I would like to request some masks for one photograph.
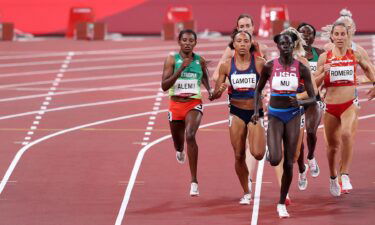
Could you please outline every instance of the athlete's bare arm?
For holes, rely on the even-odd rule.
[[[165,61],[163,69],[163,72],[161,86],[163,91],[166,91],[172,87],[176,81],[181,75],[182,71],[192,62],[192,58],[184,58],[184,60],[180,68],[174,73],[173,73],[175,61],[173,55],[169,55]]]
[[[227,87],[226,83],[225,82],[226,78],[228,75],[230,68],[230,60],[226,60],[228,61],[220,65],[219,71],[219,75],[217,81],[216,79],[215,89],[210,99],[211,100],[213,100],[221,97],[222,93],[224,92]]]

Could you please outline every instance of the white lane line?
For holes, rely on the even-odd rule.
[[[156,112],[152,111],[135,114],[128,115],[94,122],[62,130],[45,136],[29,143],[25,144],[24,145],[16,154],[6,172],[1,182],[0,183],[0,196],[3,191],[8,181],[19,161],[25,152],[33,146],[44,141],[57,136],[74,131],[76,131],[85,128],[99,125],[107,123],[119,121],[134,118],[148,115],[152,115],[160,113],[167,112],[167,109],[163,109],[165,110],[160,110]],[[221,104],[213,103],[209,103],[204,106],[206,107],[215,106]],[[220,103],[223,104],[227,104],[227,102]]]
[[[125,216],[126,210],[131,194],[133,188],[135,183],[136,178],[142,162],[144,156],[147,151],[153,146],[171,137],[171,135],[167,135],[165,136],[160,138],[150,143],[141,149],[138,154],[132,171],[131,174],[128,185],[127,185],[123,200],[118,214],[116,220],[115,225],[121,225],[123,220]],[[199,128],[203,128],[220,124],[229,122],[226,120],[228,119],[224,120],[223,120],[199,126],[201,127]]]
[[[161,103],[161,98],[158,96],[164,96],[163,90],[160,88],[159,87],[158,92],[156,95],[157,97],[155,99],[154,106],[158,106],[153,108],[152,110],[157,112],[158,111],[160,107],[159,107]],[[155,122],[151,120],[154,120],[150,118],[147,124],[147,126],[146,130],[148,131],[153,130],[155,123]],[[141,145],[146,145],[149,143],[147,142],[150,138],[151,133],[152,135],[152,132],[148,132],[149,134],[148,134],[143,137],[143,141],[146,141],[141,143],[143,144]]]
[[[141,68],[148,67],[157,66],[161,66],[165,63],[162,61],[157,61],[159,62],[145,63],[124,64],[116,65],[102,66],[86,67],[72,68],[68,70],[63,69],[55,70],[43,70],[26,72],[22,72],[8,73],[0,74],[0,78],[11,77],[25,76],[38,75],[50,74],[54,74],[58,72],[62,73],[66,72],[66,71],[70,73],[75,72],[89,71],[98,70],[108,70],[119,69],[132,68],[143,67]],[[213,59],[210,60],[218,60],[219,58]],[[215,69],[214,67],[210,68],[208,69]]]
[[[155,98],[155,94],[150,96],[139,97],[131,98],[105,101],[89,103],[84,104],[72,105],[55,108],[51,108],[46,110],[45,112],[60,111],[64,110],[81,108],[86,107],[90,107],[102,105],[113,104],[127,102],[142,100]],[[40,110],[36,110],[38,111],[33,111],[16,114],[13,114],[0,117],[0,120],[15,118],[26,116],[40,113]]]
[[[125,55],[127,56],[106,57],[102,57],[98,58],[99,57],[84,59],[75,59],[72,63],[76,64],[81,63],[94,62],[115,61],[119,60],[120,61],[128,60],[145,59],[165,58],[166,57],[166,53],[164,51],[163,53],[153,54],[134,56]],[[57,60],[53,60],[55,61],[39,61],[16,63],[10,63],[0,64],[0,68],[11,67],[32,66],[46,65],[57,64],[65,63],[65,61]],[[208,50],[203,52],[204,55],[220,55],[222,54],[222,50]]]
[[[61,83],[79,82],[86,81],[91,81],[104,80],[115,79],[130,78],[134,77],[155,76],[160,76],[160,71],[154,71],[156,72],[151,72],[133,73],[121,74],[111,75],[93,76],[81,78],[64,79]],[[17,87],[29,86],[45,84],[49,84],[53,82],[54,81],[48,80],[46,81],[27,82],[25,83],[17,83],[4,85],[0,85],[0,89],[12,88]],[[58,77],[63,77],[63,74],[58,73]]]
[[[39,94],[22,96],[16,97],[6,98],[0,99],[0,102],[16,101],[19,100],[30,99],[44,97],[51,95],[57,96],[58,95],[78,94],[83,93],[101,91],[123,90],[125,90],[129,88],[140,87],[147,86],[160,85],[160,82],[151,82],[147,83],[143,83],[131,85],[125,85],[111,86],[96,88],[91,88],[78,90],[68,91],[63,91],[55,93],[53,90],[49,92],[47,93],[49,94]]]
[[[36,130],[38,125],[40,124],[40,120],[42,119],[42,116],[37,116],[39,117],[35,117],[35,119],[32,123],[33,125],[27,133],[26,137],[23,139],[28,142],[26,142],[21,143],[24,145],[27,145],[31,139],[31,137],[34,133],[35,132],[30,132],[30,130]],[[42,105],[40,108],[43,113],[42,114],[46,111],[48,107],[47,107],[52,99],[52,97],[51,96],[47,96],[42,104]],[[64,63],[61,66],[61,68],[67,68],[68,66],[68,64]],[[73,52],[69,52],[68,56],[66,57],[74,55],[74,53]],[[51,90],[56,90],[56,88],[55,87],[51,87]],[[56,85],[53,86],[58,86],[58,82],[55,82]],[[68,57],[70,58],[72,57]],[[69,61],[68,59],[67,61]]]
[[[259,214],[260,198],[262,182],[262,178],[264,165],[265,156],[259,163],[258,167],[257,176],[257,181],[255,189],[254,202],[253,211],[252,216],[251,225],[257,225]],[[358,119],[360,120],[375,117],[375,114],[370,114],[368,115],[359,117]],[[320,124],[318,128],[322,128],[325,126]],[[259,179],[258,181],[258,177],[259,175]]]
[[[174,44],[172,45],[166,45],[151,47],[140,47],[142,48],[137,47],[131,48],[132,47],[122,49],[108,50],[100,50],[80,51],[76,51],[75,54],[76,56],[85,55],[98,55],[102,54],[107,55],[111,54],[126,53],[142,52],[144,51],[149,52],[153,50],[171,51],[172,50],[178,51],[178,50]],[[49,53],[35,54],[26,55],[4,56],[0,56],[0,60],[12,59],[16,59],[39,58],[47,57],[60,56],[64,56],[68,53],[66,52],[57,52],[53,53]],[[199,45],[199,49],[207,47],[221,47],[226,45],[228,41],[221,41],[223,42],[207,43],[200,43]]]
[[[261,161],[259,161],[258,165],[256,181],[254,197],[253,210],[252,216],[251,225],[256,225],[258,220],[259,209],[260,203],[261,190],[262,182],[264,167],[264,162],[266,157],[265,155]],[[267,146],[266,147],[266,151],[268,151]]]

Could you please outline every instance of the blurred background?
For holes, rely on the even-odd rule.
[[[249,13],[253,18],[257,34],[261,18],[262,6],[286,5],[289,16],[288,20],[293,21],[310,23],[318,29],[333,22],[339,17],[339,13],[342,8],[346,8],[350,10],[357,25],[357,33],[375,33],[375,28],[372,15],[375,8],[375,0],[286,0],[282,1],[272,0],[0,0],[0,23],[13,23],[17,33],[26,33],[34,35],[65,35],[72,22],[72,8],[90,8],[90,21],[105,23],[107,33],[119,33],[125,35],[160,35],[163,25],[168,18],[166,18],[167,11],[170,6],[189,6],[195,23],[195,28],[197,32],[212,31],[228,34],[234,27],[236,18],[242,13]]]

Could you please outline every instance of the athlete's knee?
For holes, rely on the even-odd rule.
[[[347,129],[346,130],[342,130],[341,137],[343,141],[343,142],[350,141],[351,141],[352,137],[352,133],[351,130]]]
[[[255,159],[259,161],[260,160],[262,160],[264,156],[264,152],[254,152],[256,153],[252,153],[252,155]]]
[[[329,154],[338,153],[340,150],[340,144],[338,143],[336,144],[331,144],[327,145],[327,153]]]
[[[278,166],[280,163],[282,158],[280,157],[274,157],[276,156],[272,157],[270,154],[270,162],[271,166]]]
[[[195,142],[195,136],[196,132],[187,130],[186,133],[186,141],[189,142]]]
[[[236,151],[235,156],[236,163],[237,162],[244,162],[246,158],[246,156],[245,151]]]

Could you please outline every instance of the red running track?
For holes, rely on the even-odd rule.
[[[160,94],[159,89],[163,62],[167,54],[178,47],[174,42],[163,42],[153,39],[117,41],[87,42],[63,40],[46,40],[38,42],[24,42],[0,43],[0,102],[1,106],[0,123],[1,140],[0,159],[0,225],[58,225],[160,224],[257,224],[331,224],[370,224],[374,220],[375,196],[374,191],[375,179],[372,173],[375,169],[370,159],[375,157],[374,146],[374,104],[366,100],[362,101],[351,176],[354,189],[350,194],[337,198],[330,197],[328,186],[328,172],[322,133],[320,128],[316,154],[321,170],[320,176],[314,180],[309,176],[308,190],[302,192],[297,189],[297,166],[290,193],[293,203],[287,208],[292,217],[286,220],[277,219],[276,208],[279,189],[276,182],[273,168],[265,161],[262,177],[261,188],[255,189],[261,193],[250,206],[239,206],[238,201],[242,193],[234,169],[234,160],[226,122],[228,112],[224,97],[216,102],[208,102],[204,93],[206,105],[202,125],[207,125],[198,132],[197,139],[199,146],[199,173],[200,197],[192,198],[188,195],[190,178],[187,164],[181,165],[176,162],[167,120],[168,97]],[[200,40],[196,50],[212,61],[212,67],[216,64],[228,40]],[[373,57],[371,37],[358,37],[357,41],[368,49],[369,53]],[[361,85],[359,93],[361,99],[365,99],[366,85]],[[274,51],[274,46],[270,41],[262,40]]]

